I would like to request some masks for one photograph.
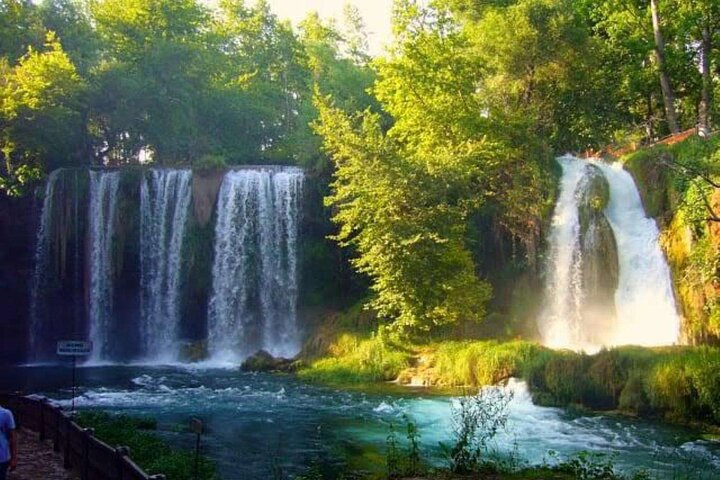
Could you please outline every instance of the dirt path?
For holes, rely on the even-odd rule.
[[[40,443],[38,434],[27,430],[21,429],[17,431],[18,445],[18,468],[8,476],[8,480],[79,480],[79,477],[74,472],[65,470],[62,466],[63,462],[62,454],[53,452],[52,442],[48,440],[44,442]]]

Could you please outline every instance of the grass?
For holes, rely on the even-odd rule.
[[[112,415],[103,411],[83,411],[78,414],[76,420],[80,426],[94,429],[96,437],[111,446],[127,446],[130,450],[130,458],[148,474],[165,474],[168,480],[193,480],[194,452],[174,450],[154,431],[158,428],[156,422],[153,418],[134,417],[123,415]],[[198,480],[211,480],[216,478],[214,465],[207,459],[201,456],[199,464],[199,473]]]
[[[298,373],[299,377],[305,380],[314,381],[331,384],[360,384],[394,380],[399,375],[401,371],[410,366],[411,354],[394,342],[380,329],[379,333],[365,337],[359,334],[346,333],[341,335],[329,347],[327,356],[309,362],[308,366],[300,369]]]
[[[429,346],[434,352],[433,363],[438,384],[446,386],[478,386],[495,384],[507,378],[521,376],[523,365],[542,350],[536,343],[524,341],[514,341],[503,343],[495,341],[448,341]]]
[[[449,341],[420,345],[405,345],[383,333],[365,337],[356,333],[346,333],[338,336],[322,357],[307,362],[298,372],[301,379],[335,385],[355,385],[399,379],[409,384],[409,377],[420,376],[426,385],[441,387],[475,387],[495,384],[510,377],[525,379],[537,403],[550,406],[579,406],[596,410],[617,410],[631,415],[659,417],[674,422],[720,425],[720,349],[713,347],[667,347],[649,348],[629,346],[605,350],[593,355],[563,350],[552,350],[528,341]]]

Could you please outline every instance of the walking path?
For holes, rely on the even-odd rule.
[[[61,454],[53,451],[52,442],[48,440],[39,443],[39,435],[26,429],[17,429],[18,447],[18,468],[8,476],[8,480],[79,480],[79,476],[72,471],[63,469],[63,459]]]

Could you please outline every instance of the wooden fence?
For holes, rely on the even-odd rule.
[[[54,451],[63,453],[64,467],[78,472],[82,480],[165,480],[165,475],[148,475],[130,459],[128,447],[111,447],[93,436],[93,430],[81,427],[64,411],[58,406],[52,404],[43,397],[0,394],[0,405],[12,411],[18,428],[22,427],[38,433],[41,441],[52,440]]]

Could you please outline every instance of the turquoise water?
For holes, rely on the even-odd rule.
[[[195,439],[186,427],[192,417],[201,417],[208,428],[202,442],[204,453],[216,461],[223,480],[271,478],[271,472],[279,467],[287,474],[302,472],[311,463],[319,464],[329,472],[340,470],[354,452],[375,450],[382,455],[391,424],[402,430],[405,414],[419,426],[424,457],[441,466],[444,460],[438,443],[450,441],[452,398],[433,396],[421,390],[399,390],[383,393],[344,391],[302,383],[292,377],[245,373],[230,369],[130,366],[107,366],[79,368],[76,406],[81,409],[96,408],[157,417],[162,435],[175,446],[192,448]],[[695,432],[670,426],[601,415],[593,416],[575,414],[561,409],[534,406],[522,382],[511,382],[507,388],[514,396],[509,408],[509,424],[491,446],[498,456],[515,458],[521,464],[537,464],[564,459],[585,450],[610,456],[618,469],[628,473],[644,468],[658,478],[675,478],[691,471],[691,478],[720,478],[720,443],[703,440]],[[0,389],[41,393],[66,405],[70,398],[70,368],[46,366],[17,368],[0,372]]]

